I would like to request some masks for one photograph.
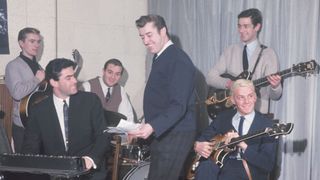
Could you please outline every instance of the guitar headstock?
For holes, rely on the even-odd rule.
[[[81,56],[78,50],[76,49],[75,48],[72,52],[72,56],[75,63],[78,65],[80,61],[81,57]]]
[[[304,62],[300,63],[296,65],[292,65],[294,66],[291,68],[293,73],[297,75],[306,76],[306,75],[319,73],[319,66],[315,60],[310,60],[312,61]]]
[[[285,135],[290,134],[293,129],[294,125],[293,123],[289,123],[285,124],[275,123],[272,127],[268,128],[266,128],[267,134],[270,136],[274,136]]]

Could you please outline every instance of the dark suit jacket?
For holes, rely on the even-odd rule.
[[[196,129],[195,108],[195,87],[194,83],[196,70],[189,57],[180,49],[173,45],[171,45],[161,53],[153,63],[151,72],[145,88],[144,97],[144,112],[146,123],[150,123],[154,130],[157,137],[170,130],[174,132],[188,131],[192,131]]]
[[[102,132],[106,127],[103,115],[103,109],[100,101],[98,97],[92,93],[84,92],[79,91],[77,94],[70,96],[69,107],[69,150],[66,152],[61,130],[58,118],[53,101],[53,97],[52,95],[42,101],[33,108],[26,129],[23,147],[23,152],[28,153],[39,154],[42,147],[43,149],[42,154],[49,155],[87,156],[91,157],[99,168],[104,161],[106,151],[109,145],[110,140],[108,134]],[[106,169],[100,169],[104,171]]]
[[[248,145],[243,157],[247,162],[249,166],[253,179],[258,179],[260,180],[267,179],[268,174],[273,168],[275,164],[277,140],[273,137],[262,136],[245,141]],[[230,130],[235,130],[232,124],[232,119],[236,112],[235,110],[232,110],[221,113],[216,119],[215,118],[208,128],[204,130],[202,134],[197,140],[201,142],[204,141],[208,141],[218,134],[224,134]],[[272,127],[273,122],[260,113],[256,111],[254,119],[250,128],[248,134],[265,129],[267,127]],[[214,171],[218,172],[219,170],[217,165],[211,168]],[[207,175],[200,175],[204,177]]]

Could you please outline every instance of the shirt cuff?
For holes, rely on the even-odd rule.
[[[85,158],[89,160],[90,160],[93,165],[93,169],[96,169],[97,167],[92,158],[88,156],[84,156],[83,158]]]

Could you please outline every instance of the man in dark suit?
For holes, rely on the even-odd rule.
[[[180,49],[176,47],[170,39],[167,27],[163,18],[158,15],[146,15],[139,18],[136,23],[140,36],[144,44],[156,58],[154,58],[151,72],[145,88],[144,97],[144,109],[145,123],[137,130],[128,134],[139,138],[153,138],[151,145],[151,161],[148,179],[153,180],[177,180],[182,169],[187,156],[192,146],[195,136],[196,127],[195,108],[195,87],[194,82],[196,70],[192,62],[186,53]]]
[[[50,61],[46,68],[46,79],[52,88],[52,91],[47,98],[34,106],[30,114],[30,119],[27,124],[22,152],[26,153],[52,155],[81,156],[85,161],[85,165],[87,169],[91,169],[90,173],[83,177],[83,179],[92,179],[101,180],[106,178],[106,171],[104,163],[105,156],[110,140],[108,134],[103,132],[106,126],[103,115],[103,109],[100,100],[95,94],[87,92],[82,92],[77,90],[77,80],[74,75],[75,63],[67,59],[55,59]]]
[[[253,83],[248,80],[241,79],[234,82],[231,88],[231,101],[236,105],[236,110],[226,111],[220,114],[213,121],[208,128],[204,130],[201,136],[197,140],[194,145],[194,150],[200,155],[205,158],[208,158],[214,149],[215,143],[209,140],[218,135],[224,135],[226,144],[230,142],[232,138],[242,135],[265,129],[267,127],[272,127],[272,121],[260,113],[254,110],[254,107],[257,97]],[[222,180],[244,180],[249,179],[250,175],[254,179],[267,180],[269,172],[272,170],[275,163],[277,140],[271,137],[262,136],[238,143],[234,152],[230,153],[224,158],[223,165],[220,169],[218,166],[219,163],[215,163],[211,158],[200,161],[199,166],[196,171],[196,180],[213,180],[217,179]]]

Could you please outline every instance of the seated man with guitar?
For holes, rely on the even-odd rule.
[[[218,89],[229,89],[234,81],[241,78],[254,80],[263,77],[267,77],[266,82],[259,86],[258,97],[255,107],[260,113],[268,113],[269,109],[269,99],[276,100],[280,98],[282,93],[281,76],[275,74],[279,69],[279,63],[276,55],[273,49],[267,47],[261,44],[258,39],[259,32],[261,31],[262,25],[262,17],[261,12],[257,9],[248,9],[238,14],[238,30],[240,37],[241,43],[232,45],[226,48],[220,57],[219,61],[215,65],[209,72],[207,78],[206,78],[208,85]],[[210,111],[209,106],[207,111]]]
[[[235,81],[231,88],[231,98],[232,102],[236,107],[236,109],[227,110],[219,114],[215,120],[205,129],[197,140],[194,145],[194,149],[200,159],[195,174],[197,180],[213,180],[217,179],[222,180],[231,180],[252,179],[267,180],[269,171],[271,172],[275,164],[277,149],[276,151],[277,140],[269,134],[261,133],[255,134],[250,137],[247,135],[265,128],[267,130],[274,125],[273,124],[272,120],[254,110],[254,107],[257,97],[253,83],[249,80],[241,79]],[[241,137],[247,137],[243,140],[239,140]],[[289,132],[293,127],[289,127]],[[234,141],[236,138],[239,141]]]

